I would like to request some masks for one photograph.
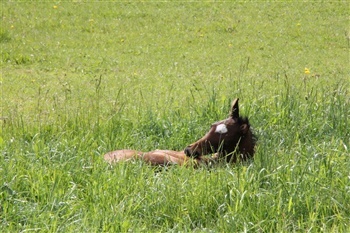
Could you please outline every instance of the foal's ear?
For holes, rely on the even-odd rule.
[[[230,116],[233,118],[239,118],[239,109],[238,102],[239,98],[237,98],[233,100],[231,107]]]

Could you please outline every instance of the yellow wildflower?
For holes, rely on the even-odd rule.
[[[56,9],[59,7],[55,5],[54,4],[53,8]]]
[[[310,74],[310,70],[309,69],[305,67],[304,72],[306,74]]]

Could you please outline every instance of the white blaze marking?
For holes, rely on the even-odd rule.
[[[217,125],[215,132],[218,133],[223,134],[228,132],[227,128],[225,124],[221,124]]]

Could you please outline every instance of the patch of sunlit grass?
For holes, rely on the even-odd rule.
[[[0,168],[0,232],[36,231],[87,232],[138,232],[142,231],[211,232],[251,231],[284,232],[305,231],[348,232],[349,228],[349,126],[348,40],[344,33],[347,23],[346,3],[320,3],[320,8],[310,3],[297,4],[281,3],[267,4],[245,3],[232,5],[227,3],[175,3],[82,3],[78,1],[56,3],[4,2],[0,40],[2,47],[1,105]],[[110,150],[128,148],[141,150],[168,149],[180,150],[206,133],[213,122],[226,118],[231,100],[240,97],[240,110],[242,115],[247,116],[259,140],[255,158],[251,163],[196,169],[179,167],[153,168],[139,161],[108,166],[100,156]]]

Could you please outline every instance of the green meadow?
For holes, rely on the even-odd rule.
[[[341,2],[157,2],[30,2],[2,1],[0,36],[1,53],[0,168],[0,232],[350,232],[350,49],[349,2]],[[198,169],[175,166],[159,169],[139,161],[118,163],[112,166],[103,161],[103,154],[109,151],[126,148],[147,151],[158,149],[181,150],[204,135],[212,123],[227,117],[232,99],[240,97],[240,114],[248,117],[258,140],[255,157],[251,162],[232,165],[220,164],[212,168],[202,167]]]

